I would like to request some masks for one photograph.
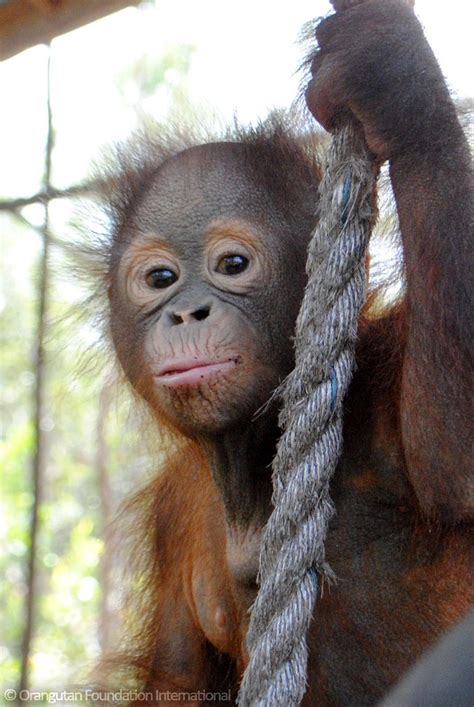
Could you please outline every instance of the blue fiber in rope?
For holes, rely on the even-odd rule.
[[[308,571],[308,573],[314,585],[315,590],[317,590],[318,582],[317,572],[314,566],[311,566]]]
[[[341,216],[342,226],[346,226],[345,225],[348,219],[349,213],[349,207],[351,187],[351,177],[347,176],[344,181],[342,189],[342,196],[341,201],[342,211]]]
[[[331,414],[335,408],[337,399],[338,383],[336,373],[334,369],[331,369],[330,375],[331,391]]]

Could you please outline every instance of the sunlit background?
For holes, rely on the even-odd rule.
[[[91,326],[66,316],[78,294],[73,279],[65,277],[65,247],[54,246],[54,240],[69,243],[75,206],[70,200],[54,199],[49,207],[49,226],[53,244],[48,275],[44,373],[44,402],[39,426],[43,447],[32,636],[27,650],[24,641],[31,511],[34,499],[31,471],[37,442],[32,419],[36,374],[38,284],[43,248],[44,207],[38,203],[25,206],[14,215],[4,209],[0,214],[2,245],[2,287],[0,295],[2,349],[0,368],[2,379],[2,497],[0,509],[1,572],[0,687],[17,685],[26,652],[30,666],[29,683],[40,689],[57,689],[78,677],[113,639],[117,592],[116,577],[107,562],[108,523],[123,496],[145,474],[148,465],[134,437],[134,425],[110,381],[110,369],[97,352],[98,366],[78,371],[79,352],[96,346]],[[271,108],[289,106],[299,91],[297,69],[303,53],[296,40],[305,21],[330,12],[329,2],[311,0],[283,3],[245,0],[235,3],[212,0],[158,0],[124,10],[53,40],[51,48],[36,46],[0,64],[0,202],[40,193],[43,187],[47,125],[47,69],[50,56],[52,126],[55,133],[50,183],[59,190],[85,181],[103,145],[127,135],[145,113],[163,122],[185,116],[187,120],[231,122],[236,114],[242,124],[264,117]],[[472,5],[464,0],[453,0],[449,3],[417,0],[417,11],[452,89],[460,100],[472,96]]]

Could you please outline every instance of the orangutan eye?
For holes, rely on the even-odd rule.
[[[225,256],[219,260],[216,269],[216,271],[222,274],[231,276],[239,274],[246,270],[249,264],[249,260],[245,256],[234,254]]]
[[[145,279],[148,286],[154,289],[163,289],[169,287],[176,282],[178,278],[177,274],[168,268],[157,268],[148,272]]]

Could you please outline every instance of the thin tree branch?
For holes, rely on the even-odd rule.
[[[113,380],[109,377],[104,383],[99,398],[96,439],[95,470],[100,502],[101,537],[104,544],[104,549],[100,565],[101,587],[102,592],[99,618],[98,637],[102,655],[106,654],[111,644],[111,630],[113,614],[110,604],[110,598],[112,586],[113,550],[111,543],[111,523],[114,505],[112,490],[109,477],[109,468],[110,462],[106,436],[107,419],[112,401],[113,385]]]
[[[45,238],[44,225],[40,227],[36,226],[28,221],[22,214],[16,211],[12,211],[11,215],[15,218],[21,223],[25,226],[31,229],[43,238]],[[76,251],[77,247],[74,243],[70,243],[56,237],[48,233],[47,236],[50,244],[62,249],[67,250]]]
[[[45,461],[45,440],[41,425],[45,403],[44,396],[46,367],[44,344],[48,307],[49,260],[50,241],[48,236],[49,226],[49,216],[47,202],[45,206],[43,229],[43,251],[41,257],[37,322],[37,340],[35,373],[36,377],[33,406],[33,417],[35,440],[35,447],[32,466],[33,503],[30,520],[30,544],[27,571],[27,590],[25,604],[25,628],[23,634],[19,691],[28,690],[33,636],[36,622],[36,609],[38,578],[37,553],[39,529],[39,512],[42,496]],[[47,66],[47,134],[45,156],[44,182],[45,192],[49,193],[51,174],[51,163],[54,137],[53,132],[51,98],[51,51],[49,51]]]
[[[100,180],[91,180],[91,181],[69,187],[65,189],[57,189],[49,185],[39,192],[29,197],[23,197],[10,200],[0,200],[0,211],[15,211],[29,205],[37,203],[48,204],[52,199],[71,198],[80,196],[84,196],[90,193],[100,192],[105,184]]]

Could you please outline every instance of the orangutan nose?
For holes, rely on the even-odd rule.
[[[210,312],[210,306],[204,306],[197,309],[182,309],[169,312],[169,317],[173,325],[184,324],[188,324],[194,321],[201,321],[207,318]]]

